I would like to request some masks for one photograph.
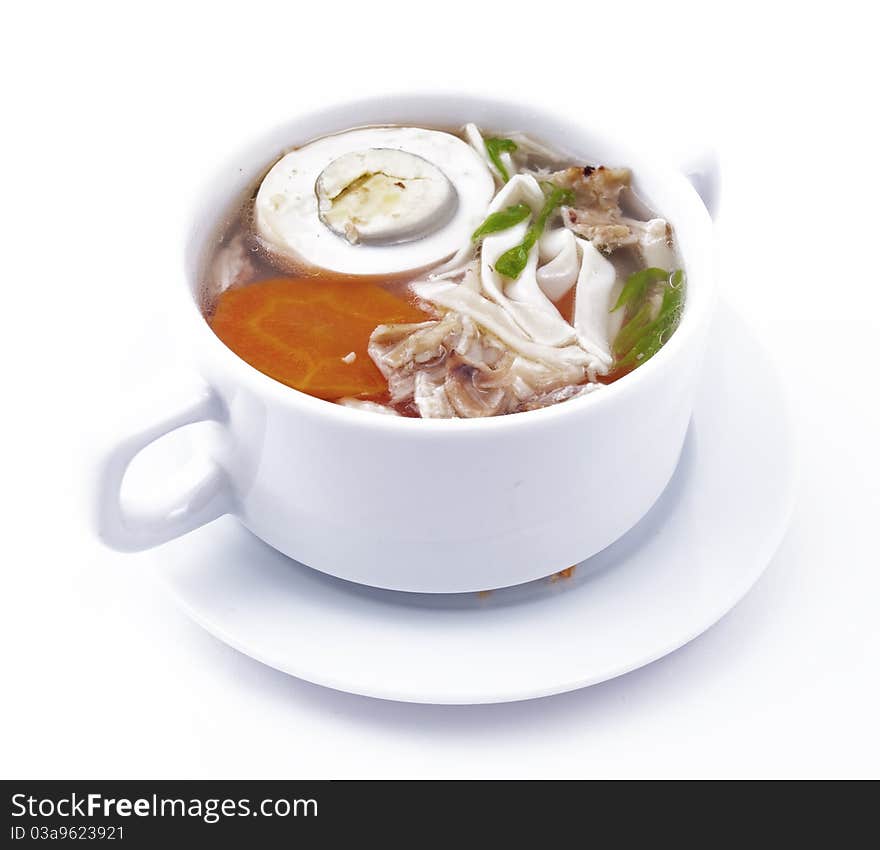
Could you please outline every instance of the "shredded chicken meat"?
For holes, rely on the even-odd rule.
[[[557,185],[569,188],[575,193],[575,204],[562,209],[563,224],[578,235],[591,241],[598,249],[608,252],[624,246],[639,246],[648,264],[666,268],[670,261],[669,232],[667,223],[661,219],[642,221],[625,216],[620,205],[622,192],[632,186],[630,169],[586,166],[569,168],[553,173],[549,179]]]
[[[552,367],[523,357],[482,329],[467,316],[450,310],[436,320],[417,324],[383,325],[376,328],[370,339],[369,354],[388,381],[392,405],[413,404],[422,418],[476,418],[539,408],[580,393],[585,375],[583,366],[573,363],[567,368]],[[564,391],[563,396],[553,396],[555,391]]]

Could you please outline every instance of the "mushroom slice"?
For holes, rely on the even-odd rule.
[[[466,362],[457,355],[452,355],[449,360],[445,381],[445,392],[449,402],[460,418],[476,418],[496,415],[505,411],[505,406],[508,399],[508,392],[505,387],[491,382],[487,385],[479,380],[483,374],[481,369]]]

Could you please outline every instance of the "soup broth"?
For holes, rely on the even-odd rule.
[[[285,154],[272,164],[222,230],[202,276],[199,306],[216,335],[237,355],[273,379],[321,399],[370,412],[425,418],[466,418],[517,413],[577,398],[625,376],[656,354],[676,329],[683,305],[684,278],[671,227],[634,195],[628,169],[589,162],[574,162],[522,133],[488,134],[471,124],[458,131],[395,127],[360,128],[320,139]]]

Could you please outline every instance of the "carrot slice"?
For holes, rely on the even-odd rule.
[[[379,324],[421,322],[429,318],[424,312],[377,285],[360,281],[315,278],[275,278],[228,290],[219,297],[210,325],[221,341],[248,363],[278,381],[319,398],[331,400],[349,396],[362,397],[379,395],[387,389],[386,381],[366,352],[371,331]]]

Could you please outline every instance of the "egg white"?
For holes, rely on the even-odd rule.
[[[254,220],[257,233],[270,250],[291,261],[347,274],[371,275],[394,274],[425,268],[438,264],[467,244],[472,233],[484,218],[495,190],[494,179],[486,164],[466,142],[446,132],[408,127],[380,127],[353,130],[317,140],[287,154],[274,165],[262,182],[255,199]],[[354,244],[325,225],[321,219],[316,184],[324,169],[337,158],[351,152],[366,149],[388,149],[405,151],[421,157],[438,168],[455,188],[458,206],[445,225],[420,238],[395,244]]]

